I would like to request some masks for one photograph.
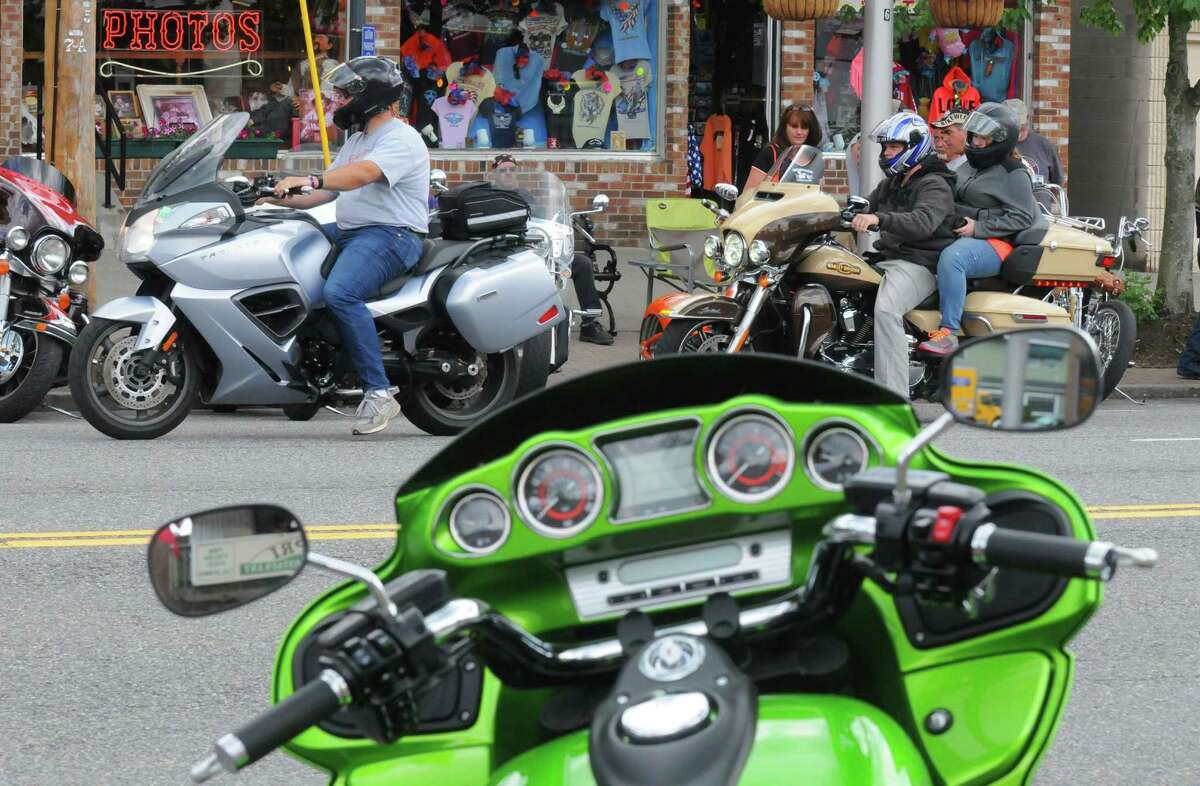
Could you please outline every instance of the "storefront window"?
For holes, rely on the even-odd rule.
[[[410,119],[430,148],[443,151],[494,149],[656,151],[658,131],[656,95],[662,72],[658,33],[666,12],[661,0],[579,0],[501,3],[463,0],[406,0],[402,28],[402,63],[415,87]]]
[[[910,30],[911,25],[900,24],[899,14],[907,13],[897,8],[899,35],[894,47],[893,98],[932,122],[954,105],[969,109],[983,102],[1023,97],[1022,60],[1025,40],[1020,29],[991,28],[963,30],[940,28]],[[814,81],[814,108],[823,127],[826,152],[844,150],[861,126],[862,58],[862,17],[853,20],[835,19],[818,21]]]

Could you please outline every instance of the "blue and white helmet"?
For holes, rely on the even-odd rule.
[[[873,138],[881,145],[891,142],[904,144],[905,148],[900,154],[890,157],[881,151],[879,162],[881,168],[888,176],[904,174],[933,152],[932,137],[926,121],[917,114],[906,111],[892,115],[877,126],[872,133]]]

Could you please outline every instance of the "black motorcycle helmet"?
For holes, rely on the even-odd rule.
[[[411,103],[412,89],[398,64],[384,57],[357,57],[340,65],[329,75],[328,80],[346,103],[334,113],[334,123],[344,130],[363,126],[372,117],[388,110],[393,103],[400,102],[401,113],[406,113]]]
[[[969,164],[976,170],[982,170],[999,164],[1012,156],[1018,142],[1019,132],[1019,124],[1015,115],[1008,107],[998,103],[988,102],[975,109],[964,124],[964,130],[967,134],[966,156]],[[992,140],[986,147],[975,147],[974,136],[986,136]]]

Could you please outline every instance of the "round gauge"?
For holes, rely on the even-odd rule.
[[[496,495],[486,492],[473,492],[461,498],[453,507],[449,516],[449,531],[455,543],[461,548],[474,554],[486,554],[495,551],[507,540],[511,529],[511,520],[506,506]]]
[[[819,432],[809,443],[806,455],[807,470],[810,477],[816,485],[828,490],[841,491],[845,481],[855,474],[867,468],[869,457],[869,451],[865,441],[857,432],[847,427],[832,427]]]
[[[559,449],[543,453],[529,463],[521,475],[518,485],[518,503],[523,516],[533,529],[551,537],[566,537],[586,529],[594,520],[600,511],[603,494],[602,478],[594,462],[575,450]]]
[[[764,415],[747,414],[734,417],[719,428],[710,443],[708,454],[708,470],[715,485],[726,495],[740,502],[755,502],[771,498],[784,488],[792,474],[795,459],[793,440],[785,428],[777,421]]]

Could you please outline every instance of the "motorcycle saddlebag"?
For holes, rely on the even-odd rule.
[[[459,185],[443,194],[438,199],[443,238],[453,240],[467,240],[524,231],[530,215],[530,206],[527,201],[514,191],[497,188],[486,182],[473,182]]]

